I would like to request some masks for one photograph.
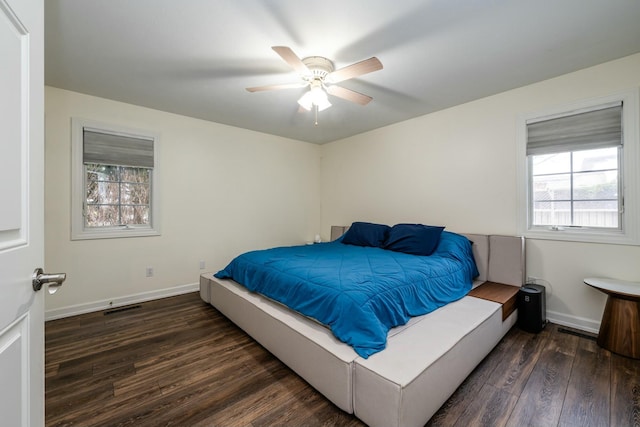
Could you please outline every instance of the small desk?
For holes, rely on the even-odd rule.
[[[585,278],[584,283],[601,291],[608,295],[606,306],[603,315],[597,341],[600,346],[618,354],[640,360],[640,283],[603,278]]]

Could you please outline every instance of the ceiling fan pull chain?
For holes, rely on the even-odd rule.
[[[315,105],[315,121],[314,125],[317,126],[318,126],[318,105]]]

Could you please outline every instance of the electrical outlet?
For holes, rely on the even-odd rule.
[[[199,263],[199,268],[202,270],[206,268],[205,265],[205,261],[203,260],[202,259]]]
[[[153,277],[154,271],[153,272],[153,267],[147,267],[146,270],[146,277]]]

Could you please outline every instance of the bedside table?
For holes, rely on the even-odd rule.
[[[520,287],[487,281],[470,291],[468,295],[502,304],[502,318],[503,322],[516,308],[517,302],[517,295]]]
[[[606,304],[602,319],[597,341],[598,345],[615,353],[635,359],[640,359],[640,283],[604,278],[585,278],[584,283],[603,292],[608,295]]]

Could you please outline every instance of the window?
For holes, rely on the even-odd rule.
[[[74,119],[73,124],[73,155],[74,167],[72,205],[72,239],[88,239],[158,235],[157,190],[157,154],[158,136],[147,132],[135,131]]]
[[[621,122],[621,104],[578,114],[527,124],[527,154],[530,172],[529,191],[530,227],[551,227],[556,230],[560,227],[596,227],[620,229],[622,223],[620,219],[623,208],[619,190],[620,178],[618,160],[622,155]]]
[[[638,244],[637,204],[638,200],[638,176],[635,172],[638,166],[637,115],[637,93],[628,93],[575,106],[549,114],[523,118],[521,125],[523,132],[520,143],[521,172],[520,199],[520,230],[525,236],[551,239],[615,243]]]

